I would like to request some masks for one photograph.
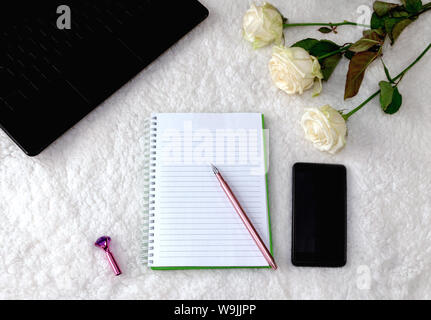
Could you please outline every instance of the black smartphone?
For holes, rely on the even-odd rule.
[[[293,167],[292,210],[292,263],[296,266],[341,267],[346,264],[347,208],[346,194],[347,190],[346,181],[346,166],[335,164],[301,163],[295,163]]]

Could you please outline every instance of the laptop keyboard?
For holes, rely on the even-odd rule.
[[[12,111],[16,111],[23,105],[22,100],[31,100],[53,83],[60,80],[67,80],[65,68],[73,50],[79,49],[83,42],[90,42],[102,34],[112,35],[120,37],[124,26],[135,19],[142,17],[145,12],[152,9],[152,1],[126,1],[126,5],[118,1],[74,1],[71,7],[71,30],[57,30],[56,23],[58,16],[54,10],[46,20],[39,17],[27,19],[25,23],[10,26],[2,30],[0,34],[0,40],[5,46],[5,50],[1,53],[0,72],[0,103],[0,109],[3,105]],[[84,48],[89,49],[88,44]]]

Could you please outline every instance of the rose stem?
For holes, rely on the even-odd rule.
[[[317,57],[318,60],[321,60],[331,56],[337,54],[341,52],[343,52],[349,49],[353,44],[348,44],[350,45],[347,45],[343,47],[338,50],[331,52],[328,53],[321,56]]]
[[[335,27],[343,25],[351,25],[360,26],[368,28],[372,27],[369,25],[357,23],[349,21],[342,21],[344,22],[334,23],[284,23],[283,26],[285,28],[289,27],[304,26],[324,26]],[[417,16],[431,9],[431,2],[422,6],[421,10],[413,15]]]
[[[289,27],[304,26],[325,26],[334,27],[344,25],[353,25],[365,27],[370,28],[370,25],[361,24],[353,22],[347,21],[342,21],[344,22],[334,23],[287,23],[283,24],[284,29],[285,28]]]
[[[342,21],[344,22],[334,23],[285,23],[283,24],[283,28],[291,27],[304,26],[324,26],[335,27],[343,25],[351,25],[360,26],[368,28],[371,28],[371,26],[366,24],[362,24],[349,21]],[[421,10],[413,15],[411,16],[417,16],[431,9],[431,2],[422,6]]]
[[[402,71],[394,78],[391,80],[394,81],[404,76],[408,70],[414,66],[427,52],[431,47],[431,42],[420,55],[407,67]],[[380,89],[374,93],[358,106],[352,110],[348,113],[343,115],[343,118],[347,121],[349,117],[355,113],[380,93]]]
[[[426,12],[426,11],[431,9],[431,2],[429,3],[428,3],[422,6],[421,10],[418,12],[418,16],[419,15],[423,13]]]

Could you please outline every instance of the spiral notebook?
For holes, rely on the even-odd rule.
[[[269,267],[261,253],[222,190],[209,165],[210,162],[217,166],[240,202],[267,247],[272,251],[268,200],[266,144],[265,140],[263,115],[258,113],[159,113],[151,115],[148,128],[149,134],[146,141],[148,158],[146,172],[148,187],[146,201],[148,209],[145,213],[144,262],[153,269],[221,268],[244,267]]]

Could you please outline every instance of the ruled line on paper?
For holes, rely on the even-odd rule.
[[[180,238],[185,236],[191,239],[190,237],[199,236],[230,236],[237,237],[239,240],[242,237],[249,240],[250,235],[246,229],[239,228],[235,229],[232,228],[223,230],[224,229],[179,229],[161,228],[159,235],[161,237],[173,237],[179,241],[183,240],[185,238]],[[257,232],[261,231],[260,228],[256,228]],[[221,232],[225,230],[227,232]]]
[[[176,186],[163,185],[163,189],[158,193],[168,193],[173,191],[184,192],[184,188],[190,188],[186,191],[192,191],[207,192],[218,193],[223,194],[223,191],[219,189],[221,188],[220,187],[215,185],[205,186],[200,186],[199,190],[197,187],[183,186],[174,185]],[[258,187],[256,187],[248,186],[248,189],[245,189],[245,187],[240,191],[244,192],[261,192]],[[232,191],[237,190],[239,190],[235,187],[230,188]]]
[[[212,241],[216,241],[229,240],[242,241],[253,242],[252,238],[242,239],[231,238],[229,239],[222,239],[208,238],[204,238],[199,240]],[[178,242],[178,239],[160,239],[160,241],[171,241]],[[195,239],[184,239],[181,241],[189,241],[194,242],[197,240]]]
[[[208,163],[191,163],[171,164],[167,164],[163,165],[159,162],[160,170],[162,171],[167,168],[171,168],[176,170],[185,168],[189,169],[193,172],[205,171],[206,173],[209,169]],[[239,169],[243,171],[248,171],[252,169],[258,169],[262,167],[258,165],[247,165],[245,168],[244,165],[236,164],[227,164],[229,163],[223,164],[219,163],[218,164],[216,160],[213,164],[225,172],[231,171]]]
[[[179,181],[184,181],[182,182],[190,181],[195,182],[208,181],[213,182],[215,181],[215,177],[210,175],[207,176],[179,176],[171,177],[173,176],[166,177],[168,176],[163,176],[159,177],[160,182],[161,181],[168,180],[172,182]],[[237,182],[248,181],[246,182],[259,180],[262,178],[259,176],[241,176],[237,175],[239,176],[229,176],[228,179],[232,181]]]
[[[182,243],[180,244],[172,244],[164,245],[166,244],[161,244],[161,247],[169,246],[170,247],[185,247],[183,246],[190,247],[218,247],[225,248],[225,245],[217,244],[207,244],[203,245],[198,243],[186,244]],[[256,245],[253,241],[253,243],[247,244],[236,244],[235,247],[256,247]]]
[[[198,258],[196,257],[203,258],[225,258],[229,257],[240,258],[249,258],[262,257],[262,255],[236,255],[232,256],[226,255],[202,255],[198,256],[192,255],[193,256],[178,255],[170,255],[162,256],[161,254],[161,258]]]
[[[201,207],[203,206],[185,207],[177,205],[174,206],[160,206],[160,208],[165,209],[191,209],[198,208],[203,209],[201,208],[208,209],[217,209],[228,208],[232,208],[228,206],[207,206]],[[259,207],[247,207],[252,209],[257,208],[261,208]]]
[[[160,250],[160,252],[176,252],[185,253],[192,252],[189,250]],[[211,250],[211,252],[237,252],[240,251],[236,249],[233,250]],[[241,249],[242,252],[252,252],[259,253],[261,252],[257,249],[253,249],[247,250]],[[194,248],[193,252],[209,252],[206,250],[195,250]]]
[[[206,223],[189,222],[168,222],[166,223],[162,222],[159,224],[166,225],[201,225]],[[228,225],[245,225],[241,222],[232,222],[225,224],[225,226]],[[259,225],[261,223],[256,223],[256,225]]]
[[[233,208],[216,208],[219,209],[228,209],[230,210],[220,211],[204,212],[198,211],[194,211],[182,212],[184,211],[178,212],[173,212],[169,210],[162,211],[161,214],[164,215],[169,215],[167,214],[176,215],[185,215],[189,214],[192,215],[196,215],[201,214],[205,216],[232,216],[233,213],[236,217],[237,215]],[[257,211],[253,211],[249,210],[246,212],[251,215],[261,213],[261,210]],[[191,208],[194,209],[203,209],[201,208]]]
[[[173,221],[178,221],[175,219],[179,219],[185,217],[189,217],[193,219],[191,220],[196,220],[208,218],[218,218],[224,221],[227,218],[236,218],[236,216],[239,220],[239,217],[233,209],[231,212],[228,212],[220,214],[205,213],[203,214],[192,212],[194,213],[184,212],[178,213],[166,212],[166,211],[160,214],[160,219],[164,220],[164,219],[169,221],[169,220],[173,219]],[[266,222],[266,217],[262,217],[261,213],[260,215],[254,212],[254,214],[250,214],[250,218],[254,221],[258,219],[261,219]],[[203,217],[201,219],[199,216],[199,214]]]
[[[212,194],[214,195],[205,195],[198,197],[201,199],[224,200],[228,200],[227,199],[224,195],[221,196],[217,194]],[[171,195],[167,195],[165,196],[160,196],[160,198],[167,199],[196,199],[196,197],[194,196],[189,196],[185,195],[179,196]],[[257,201],[258,200],[254,200],[253,201]],[[252,200],[250,200],[248,201],[252,201]]]
[[[165,213],[175,213],[179,214],[188,213],[192,213],[199,214],[197,213],[208,214],[214,214],[231,213],[235,213],[234,209],[232,207],[226,206],[224,207],[215,207],[211,208],[207,207],[206,208],[200,207],[189,207],[187,208],[187,212],[183,210],[181,211],[163,210],[164,209],[175,209],[178,207],[168,208],[159,208],[158,212]],[[261,213],[262,211],[260,207],[252,208],[247,207],[247,213],[251,214],[254,213]],[[205,212],[202,212],[202,209],[205,209]],[[180,208],[184,210],[184,207]]]
[[[192,204],[196,204],[196,201],[190,200],[192,198],[186,199],[180,198],[176,198],[172,201],[168,200],[172,198],[164,198],[164,203],[167,204],[176,204],[178,208],[182,206],[181,205],[187,204],[191,205]],[[226,199],[220,198],[222,199],[213,198],[212,200],[214,205],[219,204],[223,204],[228,203],[228,199]],[[246,202],[249,204],[251,203],[251,204],[255,203],[256,204],[261,202],[257,200],[250,200]],[[208,199],[209,198],[204,198],[196,197],[195,200],[207,201]],[[198,206],[201,208],[205,208],[206,207],[202,207]]]
[[[220,187],[210,186],[203,186],[199,189],[195,188],[187,189],[187,191],[192,192],[198,191],[201,192],[209,192],[214,193],[223,194],[223,191],[220,190]],[[180,192],[184,192],[183,188],[187,188],[184,186],[174,186],[176,187],[168,186],[164,186],[163,190],[157,193],[165,193]],[[258,189],[252,188],[254,189],[243,189],[242,191],[247,193],[252,192],[256,193],[257,192],[261,193],[262,192]],[[231,188],[232,191],[235,192],[236,188]],[[203,191],[202,188],[206,188]]]

